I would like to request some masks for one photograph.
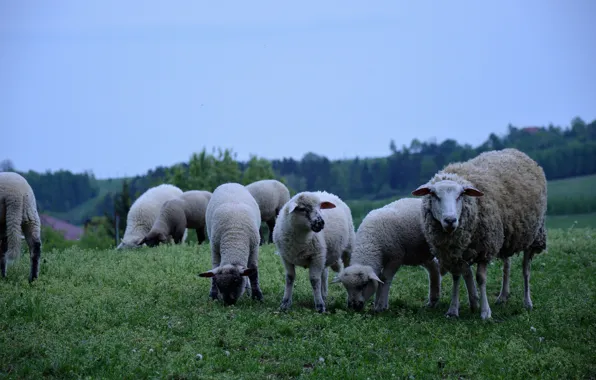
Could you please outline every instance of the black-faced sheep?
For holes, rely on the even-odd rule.
[[[149,232],[158,216],[162,205],[167,201],[179,197],[183,193],[181,189],[170,184],[162,184],[146,190],[132,205],[128,213],[127,220],[127,224],[123,238],[117,249],[122,249],[139,247],[139,244]],[[186,237],[186,231],[185,231],[183,241]]]
[[[273,239],[286,270],[286,284],[280,310],[288,310],[292,303],[292,296],[296,265],[309,269],[309,276],[312,287],[315,307],[317,311],[324,312],[327,293],[328,266],[336,272],[340,272],[344,266],[349,265],[350,257],[353,247],[355,234],[350,208],[336,195],[322,191],[298,193],[285,204],[279,214],[276,227],[273,233]]]
[[[352,263],[336,276],[332,283],[341,282],[347,290],[348,296],[347,306],[357,311],[363,310],[367,300],[376,292],[375,303],[375,311],[379,312],[388,309],[388,297],[393,278],[402,265],[411,266],[422,266],[426,269],[429,279],[429,285],[428,306],[434,307],[439,300],[441,280],[439,265],[432,255],[421,228],[421,200],[413,198],[404,198],[388,204],[381,208],[370,211],[362,221],[356,233],[355,244],[351,259]]]
[[[533,256],[546,249],[545,215],[547,206],[547,189],[544,171],[537,163],[525,154],[515,149],[504,150],[486,152],[466,162],[449,164],[429,181],[412,192],[416,196],[424,196],[422,205],[423,215],[423,230],[433,253],[439,260],[442,272],[448,271],[455,275],[468,271],[471,265],[477,263],[476,278],[480,292],[481,319],[491,318],[491,313],[486,294],[486,275],[488,263],[495,257],[504,260],[502,289],[497,302],[505,302],[509,295],[509,257],[523,250],[524,304],[529,309],[533,308],[530,293],[530,264]],[[454,280],[451,305],[446,315],[458,316],[457,288]]]
[[[211,192],[195,190],[185,192],[178,197],[167,201],[162,205],[158,216],[149,232],[138,245],[146,244],[152,247],[166,242],[170,237],[173,238],[175,244],[179,244],[183,241],[184,235],[187,229],[195,229],[199,245],[206,240],[205,235],[205,217],[207,205],[211,197]]]
[[[290,197],[290,193],[287,187],[279,181],[271,179],[267,179],[254,182],[246,186],[248,190],[255,199],[259,207],[261,214],[261,220],[267,224],[269,232],[268,242],[273,244],[273,232],[278,214],[285,203],[289,201]],[[264,244],[264,239],[262,234],[260,231],[260,245]]]
[[[30,267],[29,282],[33,281],[38,277],[41,251],[41,224],[37,209],[36,200],[33,190],[25,178],[16,172],[1,172],[0,177],[0,269],[2,277],[6,277],[7,266],[21,255],[21,233],[23,234],[28,245],[30,254]]]
[[[207,233],[210,241],[212,258],[212,269],[198,275],[202,277],[213,278],[209,297],[218,299],[218,292],[221,293],[225,306],[235,304],[248,286],[246,276],[250,279],[252,299],[262,300],[263,296],[259,284],[258,275],[259,229],[261,222],[259,209],[255,200],[245,187],[237,183],[225,183],[215,189],[207,207],[206,216]]]

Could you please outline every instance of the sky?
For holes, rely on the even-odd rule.
[[[421,141],[455,139],[460,143],[481,144],[491,132],[503,136],[509,123],[519,127],[554,124],[566,127],[576,115],[589,122],[596,119],[596,23],[596,1],[584,0],[388,1],[242,1],[66,1],[0,0],[0,159],[11,159],[18,170],[91,170],[97,178],[133,176],[158,166],[187,161],[193,152],[216,147],[231,148],[242,161],[254,154],[270,159],[288,157],[299,159],[309,151],[332,159],[388,156],[391,138],[399,148],[417,138]]]

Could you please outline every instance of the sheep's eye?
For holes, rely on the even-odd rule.
[[[431,196],[437,200],[440,201],[440,199],[436,193],[432,192],[431,191]]]

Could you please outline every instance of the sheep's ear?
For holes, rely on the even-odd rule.
[[[463,194],[468,196],[479,197],[483,196],[485,194],[483,193],[474,187],[470,186],[465,186],[464,189]]]
[[[257,271],[255,268],[246,268],[239,274],[242,276],[249,276],[253,274]]]
[[[288,206],[288,213],[292,213],[295,209],[297,206],[296,202],[292,201],[289,201]]]
[[[380,280],[380,278],[373,272],[369,273],[369,275],[370,279],[374,280],[381,284],[384,284],[384,282]]]
[[[216,271],[217,270],[213,269],[212,270],[204,272],[199,274],[199,277],[205,277],[210,278],[215,276],[216,275]]]
[[[425,185],[422,185],[415,190],[411,192],[412,195],[417,196],[421,196],[428,195],[432,191],[430,186],[427,184],[423,184]]]
[[[332,279],[331,284],[333,284],[341,282],[340,276],[339,274],[337,275]]]
[[[320,205],[320,209],[331,209],[336,207],[336,205],[331,202],[327,201],[322,201]]]

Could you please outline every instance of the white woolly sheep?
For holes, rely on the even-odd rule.
[[[167,201],[162,205],[158,216],[149,232],[138,245],[146,244],[152,247],[166,242],[171,235],[175,244],[180,244],[183,240],[184,235],[187,229],[195,229],[199,246],[205,239],[205,216],[207,205],[212,195],[210,191],[194,190],[184,192],[184,193],[178,197]]]
[[[202,273],[198,276],[212,278],[210,294],[211,299],[218,299],[218,291],[222,296],[225,305],[234,305],[248,287],[246,276],[250,279],[252,299],[262,300],[263,296],[259,284],[258,274],[259,230],[261,221],[259,208],[255,200],[245,187],[237,183],[225,183],[215,189],[207,207],[206,216],[207,233],[211,244],[212,264],[212,269]]]
[[[259,207],[261,214],[261,220],[267,224],[269,232],[268,242],[273,244],[273,232],[278,214],[285,203],[289,201],[290,197],[290,193],[287,187],[280,181],[272,179],[267,179],[254,182],[246,186],[248,190],[255,199]],[[260,245],[264,244],[264,240],[262,232],[260,230]]]
[[[144,237],[148,234],[159,214],[161,207],[167,201],[179,197],[183,193],[181,189],[171,184],[162,184],[151,188],[144,192],[132,205],[128,213],[127,220],[127,224],[123,238],[117,249],[122,249],[139,247]],[[183,240],[184,241],[186,237],[186,232],[185,230]]]
[[[21,233],[23,234],[28,245],[30,256],[30,267],[29,282],[33,281],[38,277],[41,252],[41,224],[37,209],[36,199],[33,190],[25,178],[16,172],[1,172],[0,177],[0,269],[2,277],[6,277],[7,266],[19,257],[21,252]]]
[[[426,269],[429,279],[429,292],[427,305],[431,307],[436,306],[440,296],[441,277],[438,262],[432,255],[421,228],[421,200],[414,198],[404,198],[388,204],[381,208],[370,211],[362,221],[355,235],[355,243],[351,259],[352,263],[336,276],[332,283],[341,282],[347,290],[348,296],[347,306],[357,311],[362,310],[368,299],[376,292],[375,303],[375,311],[379,312],[388,309],[388,295],[393,278],[402,265],[411,266],[422,266]]]
[[[327,292],[328,267],[339,273],[344,267],[349,265],[350,257],[354,243],[355,234],[351,212],[348,206],[338,196],[322,191],[298,193],[285,204],[279,214],[276,227],[273,233],[273,239],[286,270],[286,285],[280,309],[287,310],[291,307],[296,265],[309,269],[309,276],[312,287],[315,307],[318,312],[324,312]]]
[[[416,196],[424,196],[422,205],[423,215],[423,230],[433,253],[439,260],[442,272],[450,271],[454,277],[451,305],[446,315],[459,316],[458,282],[460,273],[470,270],[470,266],[477,263],[476,280],[480,289],[481,319],[492,317],[486,294],[486,276],[488,263],[495,257],[503,260],[503,283],[497,303],[505,302],[509,295],[509,279],[510,257],[523,250],[524,303],[527,309],[533,308],[530,293],[530,264],[534,255],[546,250],[545,216],[547,205],[547,189],[544,171],[537,163],[525,154],[515,149],[485,152],[468,161],[449,164],[429,181],[412,192]]]

